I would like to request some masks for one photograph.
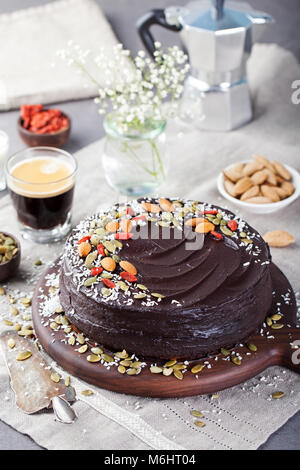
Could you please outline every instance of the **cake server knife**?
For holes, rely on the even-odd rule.
[[[57,384],[51,379],[51,375],[55,372],[32,342],[12,331],[6,331],[0,337],[0,343],[11,380],[11,386],[15,394],[16,404],[19,409],[28,414],[33,414],[43,409],[52,407],[55,414],[56,420],[66,424],[70,424],[74,422],[76,418],[76,414],[69,403],[75,401],[75,393],[73,388],[65,386],[60,380]]]

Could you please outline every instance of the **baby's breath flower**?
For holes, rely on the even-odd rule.
[[[173,114],[178,100],[183,92],[183,82],[189,70],[186,54],[176,46],[170,47],[163,51],[159,42],[155,42],[155,48],[153,60],[146,56],[145,51],[139,51],[135,58],[131,58],[130,51],[123,48],[122,44],[118,44],[109,49],[101,48],[96,56],[92,58],[89,50],[83,51],[78,44],[69,41],[66,49],[58,51],[57,55],[67,62],[71,66],[76,66],[80,72],[85,73],[92,82],[97,85],[99,94],[95,101],[99,106],[99,113],[104,114],[113,111],[116,115],[124,130],[131,128],[143,126],[149,119],[160,121],[166,119],[168,112]],[[97,77],[97,72],[101,79],[106,85],[101,86]],[[162,106],[165,101],[169,102],[169,110]],[[91,60],[91,67],[87,64]]]

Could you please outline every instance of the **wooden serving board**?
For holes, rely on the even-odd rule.
[[[281,312],[285,315],[280,322],[285,324],[282,329],[277,330],[262,326],[262,331],[247,340],[257,346],[257,352],[250,352],[247,346],[236,346],[233,350],[239,353],[242,358],[241,365],[237,365],[230,361],[229,357],[225,358],[221,353],[215,356],[195,361],[190,361],[187,372],[185,372],[182,380],[177,379],[174,375],[168,376],[150,373],[149,367],[143,368],[140,374],[133,376],[119,373],[114,365],[108,369],[101,363],[91,363],[86,360],[88,352],[81,354],[77,351],[78,347],[67,344],[65,334],[62,329],[53,331],[49,326],[45,326],[45,319],[41,314],[42,300],[39,294],[43,291],[47,296],[49,288],[46,284],[46,275],[58,273],[59,267],[57,263],[45,271],[37,285],[32,302],[33,319],[35,331],[41,344],[49,355],[62,367],[71,374],[99,387],[122,393],[150,397],[181,397],[212,393],[237,385],[253,377],[271,365],[281,365],[300,373],[300,353],[290,345],[298,340],[300,346],[300,328],[296,328],[296,313],[297,309],[294,293],[288,281],[281,271],[272,263],[271,269],[275,295],[270,315],[277,312],[276,302],[282,302]],[[192,365],[205,363],[205,367],[197,376],[190,371]],[[284,303],[282,297],[289,291],[290,300],[288,304]],[[274,339],[268,339],[266,332]]]

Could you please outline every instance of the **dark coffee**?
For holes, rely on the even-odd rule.
[[[24,225],[33,229],[46,230],[62,225],[66,222],[70,213],[73,199],[74,187],[74,181],[72,177],[72,168],[65,162],[57,158],[45,157],[35,157],[37,158],[23,160],[11,169],[11,177],[8,181],[8,185],[13,204],[17,212],[18,218]]]
[[[58,225],[63,225],[66,221],[71,210],[74,190],[74,186],[71,189],[61,194],[52,197],[38,198],[34,198],[18,194],[11,190],[10,193],[14,207],[16,209],[19,221],[25,225],[35,229],[50,229]]]

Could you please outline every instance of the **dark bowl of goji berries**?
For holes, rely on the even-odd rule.
[[[38,104],[39,105],[22,105],[20,116],[18,120],[18,131],[23,141],[30,147],[40,146],[61,147],[65,144],[69,136],[71,128],[71,121],[69,117],[59,109],[55,109],[43,108],[43,106]]]

